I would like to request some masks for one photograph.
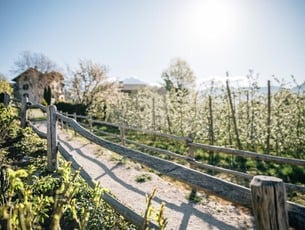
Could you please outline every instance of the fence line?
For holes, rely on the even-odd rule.
[[[137,150],[133,150],[124,146],[102,139],[81,126],[76,120],[77,117],[74,113],[75,120],[55,111],[56,118],[66,123],[77,133],[91,141],[112,151],[127,157],[133,160],[145,165],[162,173],[197,188],[203,189],[227,200],[248,207],[252,208],[255,200],[251,194],[251,190],[245,187],[231,183],[204,173],[186,167],[154,156],[152,156]],[[210,150],[234,154],[245,157],[251,157],[256,159],[273,161],[277,162],[304,166],[305,161],[287,158],[271,156],[245,151],[230,149],[221,147],[204,145],[195,143],[189,143],[189,146],[204,148]],[[298,228],[305,228],[305,207],[291,202],[285,202],[287,206],[289,221],[290,226]],[[33,108],[36,106],[30,105],[25,100],[25,113],[23,113],[24,118],[26,121],[26,108]],[[123,131],[124,133],[124,128],[139,131],[144,131],[142,130],[123,126]],[[177,140],[187,140],[187,138],[181,137]],[[124,135],[120,135],[121,139],[125,142]],[[55,143],[59,149],[62,149],[60,144]],[[152,131],[155,136],[159,132]],[[128,218],[128,214],[125,213],[124,217]],[[82,118],[87,118],[89,117],[82,116]],[[261,220],[257,219],[255,220],[258,222]],[[67,158],[71,160],[71,156]],[[273,209],[277,207],[269,207]],[[187,160],[190,160],[188,156]]]
[[[247,151],[243,150],[239,150],[230,148],[204,144],[196,143],[189,141],[190,137],[181,137],[173,135],[160,133],[155,131],[125,126],[123,130],[120,125],[102,121],[94,120],[94,123],[115,127],[119,128],[120,134],[119,135],[99,130],[95,132],[98,134],[102,134],[112,136],[121,139],[122,143],[129,143],[145,149],[175,157],[176,158],[186,160],[192,165],[201,168],[214,171],[227,173],[245,179],[251,179],[255,176],[249,174],[206,164],[197,161],[192,157],[179,154],[166,150],[138,143],[134,141],[129,140],[125,138],[125,130],[132,130],[141,132],[144,134],[151,134],[168,138],[174,139],[180,141],[184,140],[188,144],[189,148],[197,148],[207,150],[211,153],[212,152],[221,152],[226,154],[230,154],[243,157],[247,157],[252,158],[258,160],[263,160],[271,162],[283,163],[292,165],[296,165],[305,166],[305,160],[281,157]],[[286,187],[289,192],[296,191],[305,193],[305,186],[301,186],[288,183],[285,183]],[[89,119],[85,116],[81,116],[73,114],[73,117],[76,118]],[[71,114],[66,114],[66,116],[71,116]],[[82,123],[82,125],[86,127],[86,124]],[[92,131],[92,127],[90,127],[90,131]],[[90,116],[91,121],[92,123],[92,119]]]
[[[305,160],[298,159],[292,158],[282,157],[264,154],[262,153],[257,153],[249,151],[234,149],[226,147],[217,146],[198,143],[189,143],[190,146],[210,151],[217,152],[221,152],[227,154],[231,154],[237,156],[253,158],[254,159],[286,164],[293,165],[305,166]],[[187,137],[183,137],[169,134],[165,134],[160,132],[149,130],[132,127],[124,126],[125,131],[126,130],[132,130],[141,132],[144,134],[150,134],[158,136],[163,137],[174,139],[180,141],[185,141],[189,138]],[[121,125],[102,121],[94,120],[92,120],[93,125],[94,123],[116,127],[121,127]],[[89,119],[89,117],[88,116],[84,116],[76,115],[76,118]],[[69,117],[73,115],[71,114],[67,114],[65,115]],[[100,132],[107,134],[103,131],[97,131]],[[109,132],[107,135],[111,135]]]

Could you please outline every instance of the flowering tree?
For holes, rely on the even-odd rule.
[[[119,85],[115,82],[110,80],[108,76],[108,71],[106,66],[94,63],[90,60],[80,60],[78,68],[75,70],[70,71],[70,76],[67,83],[68,90],[70,94],[70,98],[74,103],[78,103],[83,104],[87,106],[87,110],[96,115],[103,117],[106,115],[106,108],[109,103],[115,103],[115,101],[119,95]]]

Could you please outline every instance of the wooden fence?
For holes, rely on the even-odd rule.
[[[270,229],[270,225],[277,229],[288,229],[289,226],[299,229],[305,229],[305,207],[303,206],[286,200],[285,187],[293,190],[304,191],[304,186],[300,186],[284,183],[281,179],[272,177],[260,176],[253,176],[248,174],[201,163],[195,160],[193,155],[193,151],[189,151],[189,155],[185,156],[169,151],[137,143],[125,138],[125,131],[129,129],[155,135],[174,139],[186,142],[190,149],[198,148],[216,152],[221,152],[238,156],[254,158],[255,159],[295,165],[305,166],[305,160],[285,158],[222,147],[193,143],[191,137],[182,137],[145,130],[94,120],[90,117],[65,114],[57,112],[55,106],[31,105],[26,98],[23,101],[21,111],[21,122],[23,127],[29,124],[39,136],[48,140],[48,167],[50,171],[57,170],[57,151],[61,152],[65,159],[71,161],[74,168],[79,168],[79,166],[72,156],[57,140],[57,132],[56,130],[58,121],[67,125],[80,135],[86,138],[92,142],[128,158],[138,162],[195,188],[203,189],[229,201],[233,202],[252,209],[253,211],[258,229]],[[137,226],[142,226],[144,219],[132,210],[119,202],[109,194],[105,193],[102,198],[129,221]],[[245,187],[223,180],[202,172],[195,170],[194,167],[199,167],[227,173],[243,178],[252,179],[249,189]],[[113,135],[121,140],[121,144],[114,143],[106,140],[92,133],[93,124],[110,125],[119,128],[121,135]],[[47,134],[43,133],[36,128],[27,118],[27,109],[38,108],[47,113]],[[152,150],[186,160],[193,166],[190,168],[177,163],[156,157],[140,151],[123,146],[127,143],[131,143],[146,149]],[[81,170],[81,176],[87,181],[90,186],[94,186],[93,180],[86,171]],[[85,128],[77,122],[77,118],[88,119],[89,129]],[[155,224],[151,223],[151,228],[158,228]]]

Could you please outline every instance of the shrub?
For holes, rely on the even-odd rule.
[[[76,113],[78,115],[87,115],[87,106],[83,104],[76,104],[65,102],[56,102],[55,104],[57,108],[58,111],[66,112],[70,114]]]
[[[0,146],[4,141],[5,143],[6,139],[10,137],[11,138],[15,137],[18,129],[18,122],[16,121],[17,113],[16,109],[9,107],[5,108],[3,104],[0,104]]]

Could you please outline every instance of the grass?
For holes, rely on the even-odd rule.
[[[152,176],[146,173],[145,173],[143,174],[142,174],[136,177],[136,182],[139,183],[143,183],[151,180],[152,178],[150,177]]]

